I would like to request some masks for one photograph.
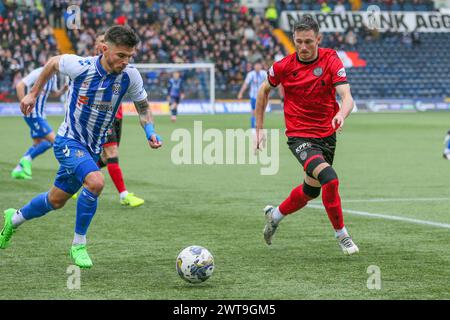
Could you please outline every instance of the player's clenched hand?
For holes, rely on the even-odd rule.
[[[342,114],[338,112],[332,120],[332,125],[333,129],[337,131],[339,133],[341,132],[344,124],[344,118]]]
[[[151,148],[156,149],[161,147],[162,145],[162,139],[157,134],[153,134],[149,140],[148,141]]]
[[[255,154],[257,151],[261,151],[266,145],[266,136],[264,130],[265,129],[256,129],[256,139],[255,141],[254,148]]]
[[[21,100],[20,104],[21,112],[25,115],[29,115],[33,109],[35,105],[36,101],[36,99],[33,94],[28,94]]]

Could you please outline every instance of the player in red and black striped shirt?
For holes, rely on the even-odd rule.
[[[277,207],[267,206],[264,210],[266,217],[266,224],[264,230],[265,241],[270,245],[274,234],[280,221],[287,215],[295,212],[304,207],[311,200],[319,196],[322,188],[322,198],[325,209],[334,228],[336,237],[343,252],[350,255],[360,251],[349,235],[344,224],[341,203],[338,188],[339,184],[337,175],[332,166],[336,144],[336,132],[342,129],[345,118],[350,114],[354,104],[344,67],[335,50],[324,48],[318,48],[321,38],[318,25],[310,15],[304,15],[294,27],[293,39],[296,47],[296,52],[275,63],[269,70],[267,80],[260,88],[258,93],[256,110],[257,148],[260,149],[265,138],[263,131],[264,114],[271,89],[281,84],[285,90],[284,109],[285,121],[289,147],[302,166],[306,174],[303,184],[293,189],[288,198]],[[336,100],[336,92],[343,100],[340,108]]]

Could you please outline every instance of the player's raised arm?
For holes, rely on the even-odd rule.
[[[258,91],[256,102],[256,108],[255,112],[256,120],[256,130],[257,142],[256,149],[261,150],[264,146],[265,140],[265,136],[262,130],[264,126],[264,115],[269,99],[269,95],[272,88],[270,84],[267,79],[266,79],[260,87]]]
[[[340,110],[335,116],[332,121],[332,125],[333,129],[340,129],[344,126],[344,121],[348,116],[351,112],[354,106],[354,102],[351,94],[350,85],[348,84],[341,84],[336,86],[336,90],[337,94],[341,97],[342,101]]]
[[[146,98],[140,101],[134,102],[134,104],[138,113],[140,122],[145,131],[147,139],[149,143],[150,147],[155,149],[162,146],[162,141],[159,135],[157,135],[155,131],[153,122],[153,118],[150,106]]]
[[[59,64],[61,56],[55,56],[50,58],[44,67],[41,73],[34,84],[29,93],[24,97],[22,99],[20,103],[21,110],[24,115],[28,115],[33,109],[35,105],[37,98],[47,82],[48,82],[55,73],[59,71]]]

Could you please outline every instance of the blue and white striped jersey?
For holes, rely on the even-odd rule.
[[[65,118],[58,131],[58,135],[76,140],[84,145],[93,153],[99,154],[106,137],[107,131],[111,125],[122,100],[126,93],[133,102],[145,100],[147,96],[140,73],[133,66],[129,65],[120,73],[107,73],[100,63],[101,56],[85,57],[69,54],[61,55],[59,71],[71,78],[67,97]]]
[[[263,70],[258,71],[257,73],[254,69],[247,74],[245,81],[246,84],[250,86],[249,93],[250,98],[252,99],[256,99],[257,97],[257,93],[259,88],[266,78],[267,76],[267,72]]]
[[[183,92],[183,82],[181,78],[177,79],[173,78],[170,78],[168,84],[168,96],[173,97],[180,97]]]
[[[51,91],[57,91],[57,77],[55,74],[45,85],[39,96],[36,100],[35,106],[33,110],[29,115],[24,117],[33,118],[46,118],[45,109],[45,105],[48,97]],[[28,93],[34,84],[37,80],[43,69],[43,66],[34,70],[29,74],[21,80],[26,86]]]

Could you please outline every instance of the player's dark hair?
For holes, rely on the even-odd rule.
[[[108,29],[105,34],[105,42],[109,42],[117,45],[121,45],[126,46],[132,48],[136,46],[140,42],[139,38],[132,28],[128,26],[120,25],[116,25],[109,28]]]
[[[297,31],[306,31],[313,30],[315,34],[319,34],[319,26],[318,24],[310,14],[304,14],[299,21],[294,24],[293,30],[294,34]]]

